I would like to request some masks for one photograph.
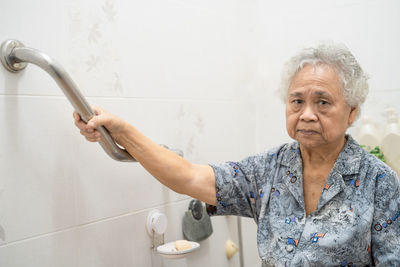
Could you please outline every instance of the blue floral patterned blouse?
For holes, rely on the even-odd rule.
[[[350,135],[347,141],[327,179],[316,210],[312,213],[306,216],[303,194],[302,175],[302,160],[298,143],[285,144],[278,148],[245,159],[239,162],[229,162],[218,165],[212,165],[216,178],[217,206],[206,205],[209,215],[233,215],[253,217],[258,226],[257,238],[259,253],[264,266],[400,266],[400,185],[396,173],[374,156],[363,150]]]

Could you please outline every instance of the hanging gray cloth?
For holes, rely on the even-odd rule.
[[[207,214],[205,206],[203,206],[202,202],[198,200],[192,200],[189,205],[188,211],[184,214],[182,225],[184,238],[191,241],[199,242],[206,239],[211,235],[213,231],[212,227],[211,220],[208,214]]]

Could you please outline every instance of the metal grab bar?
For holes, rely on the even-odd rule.
[[[57,83],[74,108],[80,115],[83,121],[87,122],[94,116],[94,112],[73,81],[68,74],[60,64],[50,57],[42,52],[34,49],[25,47],[22,43],[16,40],[8,40],[2,43],[0,57],[4,67],[11,72],[18,72],[24,69],[28,63],[34,64],[46,71]],[[115,160],[127,162],[136,161],[126,150],[119,147],[112,138],[105,127],[102,126],[97,129],[101,134],[100,144],[108,155]]]
[[[16,40],[7,40],[1,45],[0,52],[0,59],[4,67],[11,72],[18,72],[24,69],[27,65],[28,62],[38,66],[47,72],[54,79],[74,108],[80,115],[83,121],[87,122],[95,115],[92,109],[73,81],[68,74],[60,64],[50,57],[42,52],[34,49],[25,47],[22,43]],[[96,129],[101,133],[101,139],[99,142],[106,153],[115,160],[126,162],[136,162],[136,160],[124,149],[117,145],[105,127],[102,126]],[[176,149],[172,149],[170,150],[182,156],[183,156],[183,152]],[[168,148],[167,146],[163,145],[164,147]]]

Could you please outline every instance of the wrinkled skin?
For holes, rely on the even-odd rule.
[[[307,65],[296,74],[292,80],[288,93],[286,108],[286,126],[289,136],[299,142],[303,149],[320,150],[329,150],[333,148],[342,148],[344,143],[344,138],[347,128],[354,122],[357,112],[357,108],[353,108],[348,105],[342,92],[342,86],[337,74],[332,68],[323,65],[317,66]]]

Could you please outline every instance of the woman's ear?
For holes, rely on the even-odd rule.
[[[348,124],[350,126],[352,125],[356,118],[359,110],[358,107],[358,106],[356,107],[351,107],[351,110],[349,115]]]

